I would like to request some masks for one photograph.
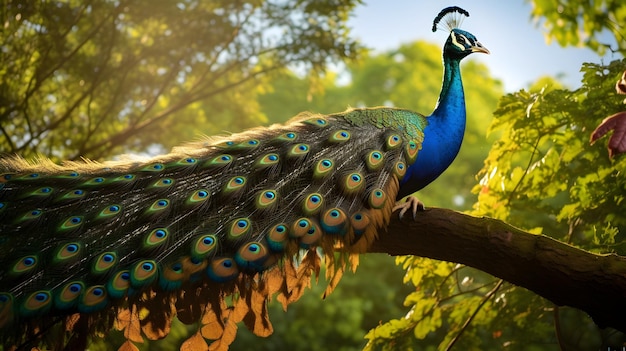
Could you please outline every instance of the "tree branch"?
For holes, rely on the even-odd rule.
[[[575,247],[543,235],[537,235],[525,232],[499,220],[485,217],[479,218],[446,209],[433,208],[417,213],[415,221],[408,219],[400,220],[394,212],[390,225],[379,233],[379,237],[368,251],[400,255],[414,255],[464,264],[476,268],[512,283],[530,290],[560,306],[570,306],[588,313],[600,328],[611,327],[626,333],[626,258],[613,254],[599,255]]]

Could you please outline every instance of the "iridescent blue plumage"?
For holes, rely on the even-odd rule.
[[[426,117],[428,123],[424,131],[424,140],[416,162],[409,166],[406,177],[401,181],[398,199],[424,188],[448,168],[459,152],[465,130],[466,120],[466,113],[464,93],[460,70],[460,61],[468,55],[474,52],[490,53],[472,34],[462,30],[454,28],[446,42],[443,55],[444,73],[441,94],[436,107],[432,114]]]
[[[288,123],[190,144],[146,162],[99,163],[70,163],[60,166],[44,161],[32,165],[18,158],[0,159],[0,243],[0,339],[4,344],[31,347],[55,338],[41,338],[40,331],[57,332],[52,348],[83,344],[86,337],[112,328],[142,331],[147,338],[163,338],[174,315],[184,322],[220,325],[222,329],[241,320],[260,336],[270,332],[266,303],[276,293],[285,305],[298,299],[313,274],[319,275],[321,256],[326,260],[331,289],[358,253],[365,252],[380,230],[390,221],[394,200],[424,187],[445,170],[459,151],[465,126],[465,106],[459,66],[461,59],[473,52],[487,52],[472,34],[453,28],[444,47],[444,75],[441,95],[435,111],[429,117],[404,109],[383,107],[356,109],[329,115],[302,114]],[[451,13],[468,14],[455,7],[443,10],[435,21],[446,20]],[[205,332],[203,336],[221,338],[221,333]]]

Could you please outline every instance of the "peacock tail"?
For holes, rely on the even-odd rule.
[[[0,320],[19,336],[46,329],[55,322],[74,323],[75,313],[86,314],[79,329],[96,330],[111,322],[125,308],[149,311],[141,323],[167,328],[173,312],[163,313],[164,305],[189,314],[182,319],[195,321],[209,310],[221,318],[229,307],[222,304],[225,296],[239,295],[242,300],[260,293],[261,299],[250,300],[249,313],[263,321],[265,301],[273,292],[281,292],[289,302],[308,283],[311,273],[319,273],[318,246],[331,263],[337,249],[347,254],[364,251],[375,237],[377,230],[388,222],[397,193],[399,181],[415,158],[423,138],[424,117],[406,110],[378,108],[353,110],[329,116],[303,115],[284,126],[253,130],[222,139],[190,144],[146,163],[37,165],[29,166],[22,161],[5,160],[0,215],[2,283]],[[267,271],[274,265],[277,272]]]
[[[326,262],[330,293],[346,269],[355,268],[359,257],[389,221],[395,201],[406,192],[426,185],[452,162],[460,145],[457,129],[464,128],[465,111],[458,62],[480,45],[471,34],[454,28],[444,50],[444,87],[437,107],[430,118],[404,109],[382,107],[357,109],[329,115],[304,113],[283,124],[188,144],[174,149],[171,153],[143,162],[67,162],[60,166],[46,160],[30,163],[17,157],[0,159],[0,339],[4,345],[28,349],[43,344],[53,349],[85,349],[89,337],[114,329],[123,330],[127,341],[119,350],[134,350],[132,342],[165,337],[175,316],[185,324],[200,322],[199,332],[186,342],[193,348],[207,349],[205,339],[214,340],[211,349],[225,349],[233,341],[237,322],[242,322],[257,335],[265,336],[273,332],[267,313],[267,303],[274,295],[285,306],[299,298]],[[465,55],[452,53],[459,51],[458,34],[468,39]],[[455,139],[447,143],[438,136],[447,130]],[[443,12],[460,12],[458,8],[447,8]]]

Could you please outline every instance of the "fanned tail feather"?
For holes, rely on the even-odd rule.
[[[0,159],[0,291],[0,337],[4,344],[28,348],[42,343],[54,349],[85,348],[88,337],[114,329],[122,330],[128,341],[119,350],[129,350],[144,339],[159,339],[168,334],[173,316],[185,323],[202,322],[198,331],[182,347],[191,347],[212,339],[211,349],[225,349],[232,341],[239,321],[259,336],[268,336],[273,330],[266,311],[268,301],[275,296],[285,307],[299,298],[314,276],[319,277],[323,255],[330,284],[325,295],[332,291],[346,268],[356,268],[358,253],[364,252],[389,220],[403,174],[416,159],[426,122],[423,116],[399,108],[352,109],[335,115],[301,115],[284,126],[278,125],[179,147],[169,154],[146,162],[70,163],[60,166],[44,161],[30,164],[18,159]]]

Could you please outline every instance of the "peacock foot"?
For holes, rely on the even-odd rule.
[[[393,206],[393,211],[400,209],[399,218],[402,219],[404,215],[407,211],[411,210],[414,221],[418,211],[424,211],[425,207],[424,203],[420,201],[417,197],[411,195],[406,198],[404,202],[399,201]]]

